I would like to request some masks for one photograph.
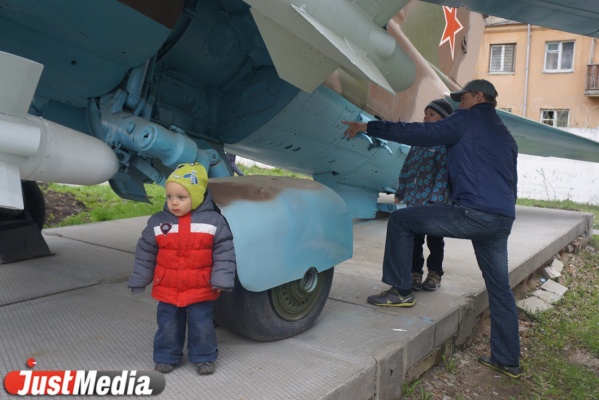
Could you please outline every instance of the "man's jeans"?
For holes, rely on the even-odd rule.
[[[188,329],[188,358],[191,363],[196,363],[216,360],[218,351],[213,319],[213,301],[206,301],[183,307],[179,307],[163,302],[158,302],[157,315],[158,330],[154,339],[154,354],[153,359],[155,363],[179,364],[181,362],[186,333]]]
[[[398,289],[411,291],[411,272],[414,234],[471,239],[478,264],[484,278],[489,297],[489,304],[491,320],[491,344],[492,360],[497,363],[507,365],[519,365],[520,348],[517,310],[513,293],[509,283],[508,268],[507,242],[513,223],[513,219],[495,214],[485,213],[456,204],[439,204],[404,208],[394,211],[389,218],[387,232],[383,265],[383,282]]]

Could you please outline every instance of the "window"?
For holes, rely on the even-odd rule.
[[[491,45],[490,49],[490,53],[489,72],[515,72],[514,66],[515,50],[516,44],[498,44],[496,45]]]
[[[569,109],[541,109],[541,122],[548,125],[555,127],[568,127],[569,121]]]
[[[573,64],[574,42],[546,42],[545,61],[545,72],[554,72],[573,71]]]

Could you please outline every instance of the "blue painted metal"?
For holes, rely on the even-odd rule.
[[[109,77],[113,83],[93,90],[103,97],[95,114],[91,103],[87,117],[94,127],[93,135],[112,145],[124,168],[115,178],[114,186],[121,197],[144,200],[143,180],[161,182],[174,164],[182,161],[207,160],[200,154],[195,156],[196,148],[221,154],[223,144],[237,154],[310,175],[331,174],[326,184],[348,197],[354,216],[374,216],[376,193],[394,185],[405,154],[396,150],[399,145],[379,142],[372,146],[367,140],[347,142],[342,137],[344,127],[339,121],[356,117],[364,112],[327,88],[321,87],[313,94],[304,93],[279,78],[244,2],[203,1],[195,4],[192,18],[182,18],[169,34],[161,24],[153,33],[155,21],[135,22],[144,16],[127,9],[124,15],[150,39],[144,46],[149,53],[123,61],[133,72],[128,75],[126,69],[96,68],[82,62],[71,66],[74,71],[70,72],[41,53],[30,52],[20,47],[22,40],[13,35],[0,40],[2,50],[8,48],[45,64],[44,76],[36,93],[37,115],[51,116],[54,109],[45,99],[64,99],[48,90],[45,82],[54,82],[54,77],[84,76],[95,82],[96,76]],[[123,7],[108,0],[106,9],[95,9],[95,15],[89,14],[83,3],[67,0],[72,13],[81,14],[78,21],[62,19],[63,29],[53,33],[53,41],[46,45],[48,52],[59,52],[59,47],[72,45],[68,31],[78,28],[90,36],[99,35],[93,28],[96,20],[113,20],[113,8]],[[66,105],[59,122],[81,128],[79,108]],[[14,11],[21,26],[17,31],[23,35],[33,35],[31,15]],[[73,98],[90,97],[84,85],[64,83]],[[123,34],[115,43],[118,48],[130,46],[137,52],[136,35]],[[155,94],[151,95],[138,87],[142,76],[153,83]],[[110,59],[113,51],[100,46],[95,52]],[[214,169],[221,159],[209,154],[210,168]],[[185,132],[185,136],[156,134],[170,130]],[[20,5],[34,9],[35,2],[24,0]],[[121,80],[126,83],[121,90],[111,91]],[[161,51],[157,36],[166,43]],[[211,176],[225,176],[217,171],[211,172]],[[90,34],[81,25],[90,25]],[[159,159],[163,165],[153,163],[152,159]],[[117,20],[114,29],[122,29]],[[2,17],[10,15],[8,7]]]
[[[84,108],[90,97],[100,96],[113,90],[121,81],[130,69],[143,64],[157,52],[171,33],[171,29],[119,1],[82,2],[77,0],[49,1],[20,0],[11,2],[3,1],[0,28],[0,48],[4,51],[37,61],[45,66],[38,90],[38,95]]]
[[[410,146],[390,142],[383,145],[373,145],[376,138],[363,138],[349,141],[342,136],[347,126],[340,121],[374,118],[328,88],[321,86],[312,93],[301,92],[273,118],[247,137],[232,145],[226,146],[234,153],[272,165],[293,171],[313,176],[315,180],[328,186],[340,194],[350,207],[352,216],[358,218],[373,218],[377,209],[376,202],[379,192],[385,192],[390,187],[396,187],[398,175]]]
[[[404,204],[384,203],[378,203],[377,206],[378,210],[382,212],[389,213],[401,208],[405,208]]]
[[[530,120],[502,110],[497,110],[500,117],[506,125],[514,137],[518,145],[518,149],[519,153],[545,157],[556,157],[577,160],[592,162],[599,162],[599,142],[573,135],[563,130],[535,122]]]
[[[210,179],[209,188],[215,201],[228,221],[234,237],[239,279],[245,289],[252,291],[263,291],[303,277],[311,267],[321,272],[351,258],[353,249],[353,230],[349,209],[343,200],[333,191],[325,186],[310,180],[265,176],[242,176],[244,177]]]

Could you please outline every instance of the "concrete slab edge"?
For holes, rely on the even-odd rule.
[[[450,356],[457,348],[469,345],[472,341],[473,335],[484,312],[488,312],[488,292],[484,290],[477,294],[466,297],[465,302],[459,306],[459,317],[455,333],[445,340],[434,341],[434,348],[422,357],[410,363],[408,356],[411,352],[407,351],[402,355],[405,359],[405,377],[399,385],[396,380],[392,386],[385,380],[381,381],[381,377],[385,377],[385,371],[378,374],[377,394],[376,399],[398,398],[402,393],[396,394],[398,385],[401,389],[404,383],[411,382],[442,361],[443,354]],[[582,236],[585,243],[591,238],[593,215],[589,215],[578,225],[517,267],[510,271],[510,285],[514,288],[552,259],[569,245],[581,236],[578,232],[585,231]],[[382,360],[377,360],[377,370],[382,371]],[[385,364],[397,365],[386,357]]]

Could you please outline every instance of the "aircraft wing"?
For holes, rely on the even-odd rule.
[[[463,6],[472,11],[504,18],[520,22],[527,23],[586,36],[599,37],[599,9],[597,0],[522,0],[500,1],[478,0],[422,0],[430,3],[452,7],[458,7]]]
[[[580,137],[565,131],[521,117],[505,111],[497,109],[497,112],[516,140],[518,147],[519,153],[545,157],[554,157],[591,162],[599,162],[599,143],[595,141]]]
[[[568,32],[594,37],[599,37],[599,9],[597,0],[558,1],[554,0],[517,0],[506,2],[479,0],[423,0],[424,2],[451,7],[458,7],[462,6],[472,11],[485,14]],[[497,111],[516,139],[518,144],[520,153],[546,157],[554,157],[593,162],[599,162],[599,143],[528,119],[523,118],[501,110]]]

